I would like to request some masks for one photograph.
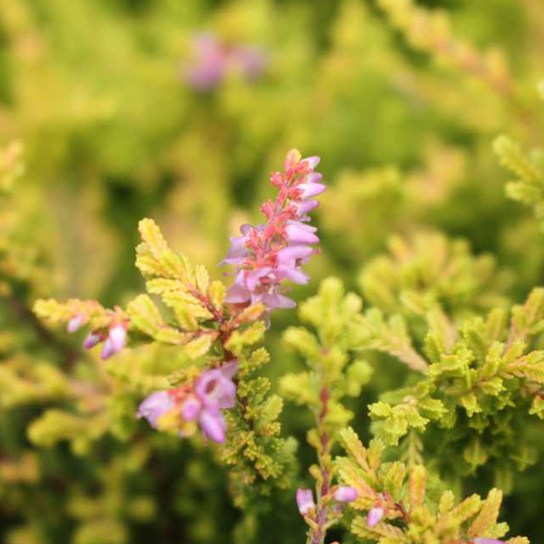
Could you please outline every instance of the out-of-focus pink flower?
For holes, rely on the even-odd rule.
[[[373,507],[369,512],[367,518],[367,526],[372,527],[380,522],[383,518],[385,514],[385,509],[382,507]]]
[[[474,544],[504,544],[503,541],[495,539],[489,538],[475,538],[474,540]]]
[[[84,341],[84,348],[87,349],[91,349],[99,343],[103,341],[105,337],[103,333],[100,331],[91,331],[86,337]]]
[[[229,71],[239,71],[249,81],[257,79],[262,73],[268,61],[266,55],[256,46],[231,45],[224,42],[218,37],[210,33],[202,33],[194,36],[191,44],[192,58],[190,62],[183,65],[184,78],[190,86],[197,90],[206,91],[215,88],[220,85]]]
[[[186,385],[176,389],[154,393],[148,397],[141,403],[137,416],[146,417],[152,426],[156,427],[158,418],[165,413],[177,409],[181,419],[186,422],[196,421],[205,437],[217,443],[224,443],[227,429],[225,418],[221,410],[234,407],[236,398],[236,386],[233,379],[238,367],[237,361],[229,361],[218,368],[205,371],[195,380],[194,384]]]
[[[127,331],[129,324],[128,320],[119,313],[120,309],[116,309],[112,316],[112,321],[108,327],[93,330],[85,337],[83,345],[85,349],[91,349],[100,343],[104,342],[101,354],[102,359],[107,359],[119,352],[125,347],[127,340]],[[69,321],[67,327],[68,332],[72,333],[77,331],[87,322],[88,318],[83,315],[79,314],[72,317]]]
[[[193,54],[193,62],[186,68],[185,75],[186,80],[193,88],[201,90],[207,90],[219,84],[222,80],[224,76],[227,64],[227,53],[225,49],[218,39],[211,34],[200,34],[194,37],[192,44]]]
[[[119,352],[123,349],[126,343],[127,332],[124,324],[117,324],[109,328],[107,337],[105,340],[101,355],[102,359],[107,359]]]
[[[170,411],[175,407],[175,401],[168,391],[161,391],[150,394],[140,405],[137,414],[137,418],[146,418],[151,425],[155,428],[157,427],[158,421],[161,416]]]
[[[315,509],[315,504],[313,496],[313,493],[311,489],[306,489],[298,488],[296,494],[296,500],[297,504],[300,514],[304,516],[308,514],[311,509]]]
[[[319,203],[311,199],[324,191],[326,186],[320,182],[323,176],[313,170],[319,162],[318,156],[303,159],[298,151],[292,150],[288,154],[284,162],[285,173],[275,172],[271,175],[271,182],[278,190],[278,195],[275,201],[268,201],[260,208],[268,222],[256,227],[244,225],[241,230],[241,236],[231,238],[231,246],[223,264],[236,266],[235,280],[227,292],[226,302],[245,305],[263,303],[268,313],[277,308],[294,308],[295,302],[284,295],[282,286],[285,281],[301,284],[308,283],[309,277],[301,268],[317,250],[313,246],[319,242],[316,228],[307,224],[310,219],[308,215]]]
[[[78,314],[70,319],[67,325],[67,330],[69,333],[73,333],[80,329],[85,323],[86,321],[85,317],[82,315]]]
[[[336,501],[343,502],[351,502],[356,500],[358,496],[357,491],[353,487],[345,486],[340,486],[334,492],[333,496]]]

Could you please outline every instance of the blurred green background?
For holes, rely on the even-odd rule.
[[[249,517],[235,509],[229,497],[226,470],[203,445],[159,436],[131,419],[136,399],[120,390],[112,403],[114,430],[98,431],[79,452],[63,440],[41,449],[30,442],[25,429],[48,408],[75,401],[48,383],[55,371],[86,377],[84,360],[76,372],[64,363],[79,341],[61,333],[58,340],[34,322],[29,309],[37,296],[97,298],[106,306],[124,302],[144,287],[133,262],[138,220],[150,216],[160,224],[172,247],[223,277],[218,265],[240,224],[259,221],[258,207],[273,192],[267,180],[291,147],[322,158],[320,168],[329,187],[316,214],[322,240],[322,254],[310,264],[311,284],[292,293],[298,301],[314,293],[318,281],[330,274],[340,276],[350,289],[360,291],[359,272],[387,250],[392,235],[408,238],[438,230],[451,239],[464,238],[474,254],[491,254],[496,266],[493,276],[476,285],[479,291],[518,301],[544,279],[544,244],[530,211],[504,197],[505,176],[493,154],[492,141],[499,133],[509,132],[530,148],[540,144],[544,107],[535,88],[544,73],[544,5],[536,0],[454,0],[409,2],[365,0],[0,0],[0,146],[20,141],[26,170],[2,198],[0,217],[0,355],[0,531],[6,544],[99,544],[265,542],[301,543],[306,529],[293,504],[294,490],[273,492]],[[257,47],[265,57],[263,72],[251,80],[232,68],[209,90],[194,88],[184,75],[195,58],[194,38],[205,31],[226,48]],[[503,515],[515,532],[542,542],[544,531],[540,513],[544,492],[540,463],[517,476]],[[401,383],[405,370],[391,359],[381,357],[370,389],[350,407],[358,414],[354,427],[368,438],[366,406],[382,392]],[[280,332],[297,319],[293,312],[277,312],[267,341],[273,357],[269,370],[272,380],[301,365],[279,343]],[[294,406],[287,406],[282,418],[285,433],[298,437],[302,480],[314,458],[304,439],[312,418]],[[483,471],[467,483],[466,492],[487,490],[494,483]],[[526,428],[540,454],[544,449],[542,427]],[[484,298],[467,305],[468,313],[491,306]]]

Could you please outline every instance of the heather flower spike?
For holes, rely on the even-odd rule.
[[[288,153],[284,163],[285,173],[273,172],[270,183],[279,189],[275,201],[268,201],[260,208],[267,222],[258,226],[244,225],[241,229],[241,236],[231,238],[231,246],[223,264],[236,266],[235,280],[227,293],[226,302],[245,305],[264,304],[268,313],[277,308],[292,308],[296,305],[294,301],[281,293],[285,290],[284,282],[289,281],[298,284],[306,284],[310,278],[301,268],[317,250],[314,246],[318,243],[317,228],[307,224],[310,220],[308,213],[317,207],[318,202],[311,199],[325,191],[326,185],[319,183],[323,176],[313,170],[319,163],[319,157],[301,158],[301,154],[295,149]]]

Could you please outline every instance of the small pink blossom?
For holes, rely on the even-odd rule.
[[[83,315],[79,314],[70,319],[67,325],[67,330],[69,333],[73,333],[80,329],[85,323],[86,319]]]
[[[99,343],[103,341],[104,337],[103,333],[100,331],[90,331],[92,332],[88,333],[84,341],[84,348],[87,349],[91,349]]]
[[[236,385],[233,380],[238,367],[237,361],[229,361],[218,368],[205,371],[197,378],[193,384],[187,384],[171,390],[154,393],[148,397],[141,403],[138,413],[138,417],[146,417],[152,426],[156,427],[158,418],[166,412],[176,409],[183,423],[196,421],[205,437],[217,443],[224,443],[226,435],[227,427],[222,410],[234,407],[236,398]],[[174,420],[173,425],[179,424]]]
[[[372,527],[379,523],[385,515],[385,509],[382,507],[373,507],[369,512],[367,518],[367,526]]]
[[[474,544],[504,544],[503,541],[495,539],[489,538],[475,538],[474,540]]]
[[[119,352],[123,349],[126,343],[127,335],[125,326],[121,324],[117,324],[110,328],[102,350],[101,355],[102,359],[107,359]]]
[[[353,487],[345,486],[341,486],[336,489],[333,495],[335,500],[341,502],[351,502],[356,500],[358,496],[357,491]]]
[[[313,496],[313,493],[311,489],[304,489],[298,488],[296,494],[296,500],[297,504],[300,514],[304,516],[308,514],[311,509],[315,509],[315,504]]]

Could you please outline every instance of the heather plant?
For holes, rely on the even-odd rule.
[[[541,518],[544,398],[543,165],[541,147],[544,11],[532,0],[473,2],[410,0],[237,0],[131,1],[0,0],[0,533],[6,544],[268,543],[491,544],[540,542],[544,536]]]

